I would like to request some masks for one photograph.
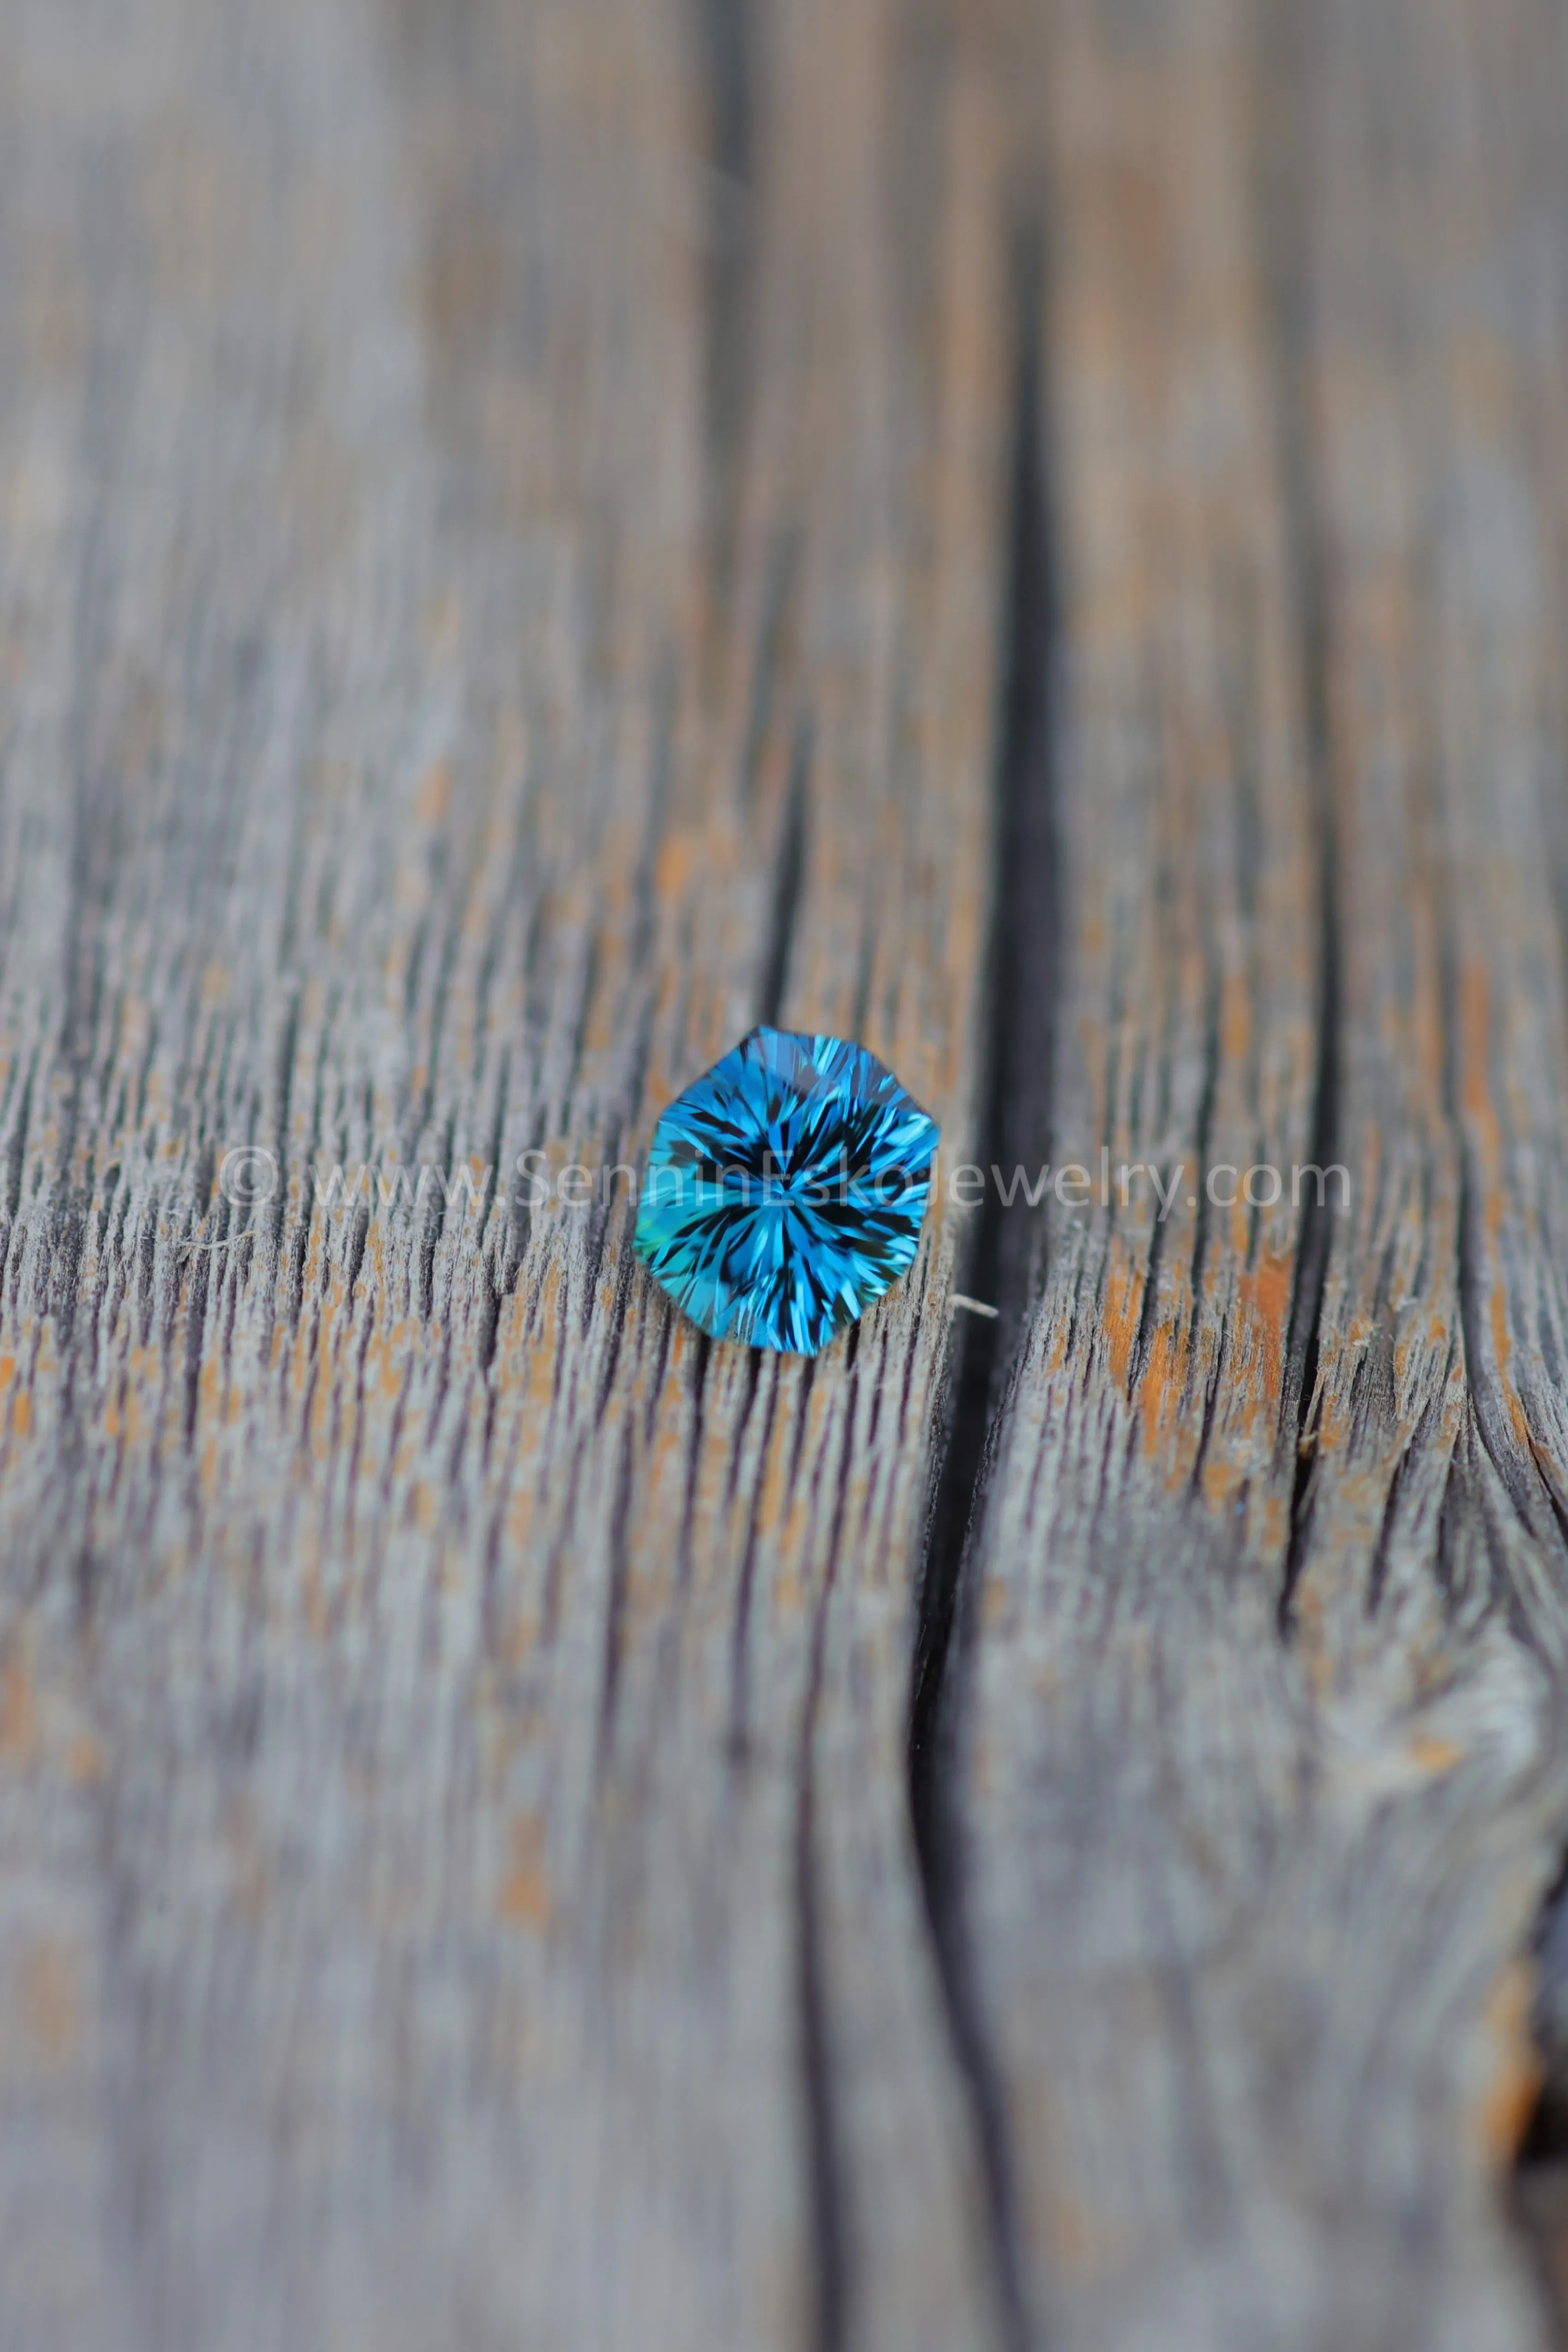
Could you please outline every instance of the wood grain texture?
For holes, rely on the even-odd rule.
[[[0,22],[0,2345],[33,2347],[1528,2347],[1546,2307],[1499,2191],[1535,2094],[1533,1928],[1566,1835],[1568,824],[1561,655],[1568,572],[1568,44],[1547,0],[11,0]],[[942,1121],[944,1166],[1086,1168],[1087,1202],[938,1206],[910,1278],[813,1365],[712,1347],[674,1316],[631,1256],[631,1180],[660,1106],[759,1016],[864,1037]],[[1279,1167],[1277,1202],[1210,1199],[1207,1172]],[[954,1286],[1001,1305],[995,1326],[949,1314]]]
[[[628,1192],[531,1213],[519,1153],[599,1168],[637,1156],[660,1105],[763,1011],[866,1036],[964,1143],[979,1008],[1007,354],[996,27],[858,1],[759,20],[740,67],[769,100],[753,136],[686,12],[664,5],[181,7],[12,12],[6,29],[6,563],[5,1628],[7,2340],[33,2345],[788,2343],[810,2335],[948,2347],[987,2336],[964,2107],[946,2051],[903,1801],[909,1600],[946,1336],[953,1221],[827,1371],[705,1347],[634,1267]],[[279,1194],[237,1214],[215,1179],[233,1143],[277,1155]],[[312,1171],[371,1167],[371,1193],[328,1209]]]
[[[1564,971],[1550,848],[1563,783],[1551,653],[1558,624],[1539,429],[1560,362],[1538,303],[1562,195],[1514,125],[1561,89],[1560,30],[1547,11],[1370,8],[1095,7],[1056,12],[1052,417],[1067,580],[1060,806],[1065,968],[1053,1118],[1058,1157],[1283,1170],[1279,1207],[1138,1209],[1051,1214],[1037,1306],[1005,1401],[997,1465],[973,1546],[959,1717],[967,1952],[1004,2105],[1018,2259],[1033,2324],[1058,2344],[1513,2346],[1539,2341],[1541,2316],[1494,2187],[1530,2106],[1530,1921],[1555,1872],[1562,1819],[1563,1441],[1560,1387]],[[1289,1212],[1293,1164],[1343,1163],[1349,1206]]]

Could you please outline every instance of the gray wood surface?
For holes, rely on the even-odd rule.
[[[1550,2341],[1549,2281],[1504,2192],[1568,1997],[1547,1902],[1567,1839],[1568,822],[1562,677],[1568,542],[1568,26],[1550,0],[0,0],[0,2344],[22,2352],[424,2352],[430,2347],[1521,2352]],[[758,1017],[863,1037],[942,1121],[942,1191],[910,1277],[814,1364],[704,1342],[633,1260],[629,1182],[661,1105]],[[947,1181],[963,1161],[1054,1181],[961,1208]],[[1230,1175],[1270,1167],[1280,1200],[1228,1203]],[[1552,2165],[1531,2174],[1538,2235],[1557,2228]]]

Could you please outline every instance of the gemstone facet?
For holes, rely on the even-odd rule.
[[[870,1052],[845,1040],[756,1027],[669,1106],[658,1122],[639,1207],[635,1248],[675,1301],[710,1336],[812,1355],[909,1269],[916,1254],[939,1135],[937,1125]]]

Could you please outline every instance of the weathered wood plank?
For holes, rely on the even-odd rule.
[[[763,1010],[863,1034],[965,1145],[977,1067],[1008,351],[1003,19],[860,0],[736,18],[712,72],[684,9],[614,1],[195,8],[13,9],[0,87],[9,349],[0,425],[6,654],[0,1534],[4,1546],[4,2267],[7,2339],[37,2346],[832,2343],[962,2346],[992,2330],[964,2092],[947,2053],[903,1798],[910,1590],[946,1339],[954,1221],[939,1220],[913,1278],[820,1371],[700,1345],[633,1267],[626,1187],[581,1211],[535,1205],[518,1169],[634,1159],[660,1105]],[[323,1203],[313,1170],[437,1171],[420,1195]],[[278,1194],[237,1211],[216,1178],[237,1142],[276,1156]]]
[[[584,2345],[1526,2347],[1542,2320],[1496,2194],[1532,2092],[1529,1933],[1563,1839],[1565,1032],[1563,40],[1552,0],[230,0],[16,4],[0,28],[0,2336],[33,2347]],[[1082,1198],[937,1213],[911,1280],[815,1366],[711,1349],[675,1319],[631,1260],[627,1181],[660,1104],[759,1014],[861,1034],[942,1118],[945,1164],[1083,1166]],[[1281,1195],[1249,1207],[1204,1178],[1273,1166]],[[1319,1210],[1292,1171],[1340,1161],[1351,1199]],[[1002,1309],[949,1337],[953,1281]],[[237,1201],[234,1145],[279,1189]]]
[[[1501,2227],[1495,2189],[1529,2105],[1528,1980],[1519,1962],[1561,1838],[1562,1403],[1563,948],[1549,854],[1562,792],[1552,551],[1535,485],[1554,477],[1561,353],[1540,331],[1539,274],[1561,263],[1561,187],[1518,160],[1515,119],[1563,70],[1550,11],[1384,5],[1262,13],[1216,1],[1132,11],[1084,0],[1052,16],[1054,445],[1067,588],[1059,803],[1064,972],[1053,1105],[1055,1158],[1282,1169],[1279,1207],[1133,1206],[1050,1212],[1040,1297],[1005,1400],[997,1465],[973,1547],[957,1711],[962,1855],[948,1931],[1000,2104],[1018,2269],[1033,2319],[1058,2344],[1522,2346],[1540,2336],[1527,2266]],[[1290,1210],[1292,1165],[1344,1162],[1348,1210]]]

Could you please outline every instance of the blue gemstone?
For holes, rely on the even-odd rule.
[[[861,1046],[843,1040],[758,1027],[674,1101],[658,1119],[639,1207],[635,1248],[678,1305],[710,1336],[812,1355],[909,1269],[916,1254],[940,1130],[883,1065]]]

